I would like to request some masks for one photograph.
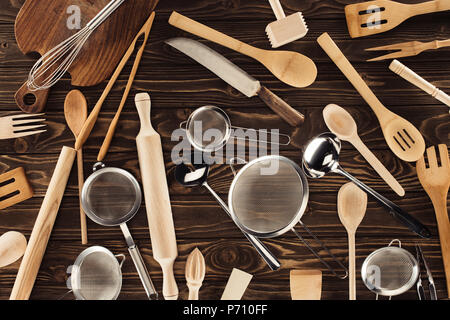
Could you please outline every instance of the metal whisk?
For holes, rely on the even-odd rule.
[[[85,27],[75,34],[62,42],[42,56],[36,63],[30,71],[27,83],[28,87],[31,91],[45,90],[51,87],[59,81],[67,71],[79,53],[83,46],[94,30],[106,20],[125,0],[111,0]]]

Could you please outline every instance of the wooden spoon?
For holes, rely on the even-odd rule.
[[[83,94],[78,90],[73,90],[67,94],[64,106],[64,112],[66,121],[76,140],[77,139],[87,118],[87,113],[88,113],[86,100]],[[77,151],[78,182],[79,187],[80,215],[81,230],[82,240],[82,244],[88,244],[87,233],[86,216],[82,208],[81,201],[81,192],[84,184],[83,161],[82,145]]]
[[[350,300],[356,300],[356,285],[355,262],[355,235],[358,227],[364,218],[367,207],[367,194],[353,183],[347,183],[340,188],[338,195],[338,214],[341,222],[346,229],[348,234],[349,254],[349,296]]]
[[[204,258],[202,254],[198,248],[195,248],[188,257],[186,264],[185,271],[185,276],[189,290],[189,300],[199,300],[199,289],[201,288],[205,275],[205,262]]]
[[[174,11],[170,17],[169,24],[188,32],[226,47],[253,58],[262,64],[275,76],[283,82],[294,87],[302,88],[311,85],[315,80],[317,76],[317,68],[313,61],[309,58],[296,52],[288,51],[276,51],[260,49],[249,45],[206,26],[182,15]]]
[[[4,234],[0,237],[0,268],[7,266],[15,262],[22,257],[25,252],[27,245],[27,241],[24,235],[18,232],[11,231]]]
[[[356,122],[350,114],[346,110],[339,106],[334,104],[329,104],[323,111],[323,115],[325,122],[328,127],[339,139],[350,142],[361,154],[366,160],[385,181],[399,196],[404,196],[405,192],[401,185],[399,183],[386,168],[367,147],[362,141],[358,135]]]

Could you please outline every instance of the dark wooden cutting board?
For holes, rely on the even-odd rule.
[[[101,83],[110,76],[123,55],[137,33],[156,6],[159,0],[126,0],[108,19],[93,32],[81,50],[78,56],[69,69],[72,84],[76,86],[91,86]],[[79,30],[70,30],[66,24],[71,14],[67,13],[68,6],[77,5],[81,12],[81,27],[85,26],[110,0],[27,0],[22,7],[16,19],[15,26],[15,32],[16,40],[21,51],[25,54],[32,52],[37,52],[42,55]],[[16,102],[22,110],[29,113],[40,112],[44,110],[49,90],[30,92],[25,84],[16,94]],[[28,106],[24,101],[27,94],[34,94],[36,102]]]

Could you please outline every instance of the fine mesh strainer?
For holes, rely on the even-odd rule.
[[[140,207],[142,199],[142,194],[138,181],[128,172],[119,168],[106,168],[104,164],[99,162],[94,165],[93,172],[85,182],[82,191],[81,200],[83,209],[89,218],[100,225],[107,226],[120,226],[126,240],[129,252],[137,270],[142,283],[149,299],[157,299],[158,296],[149,275],[143,259],[134,241],[126,223],[135,216]]]
[[[230,188],[228,199],[229,207],[232,218],[243,231],[256,237],[265,238],[272,238],[283,234],[291,230],[306,246],[334,275],[344,279],[348,274],[347,269],[331,252],[309,229],[301,220],[306,208],[309,196],[309,187],[305,175],[298,165],[289,159],[281,156],[270,155],[258,158],[245,165],[235,177]],[[338,275],[335,271],[309,244],[294,228],[298,222],[320,246],[344,271],[342,275]]]
[[[253,129],[232,126],[230,119],[226,113],[222,109],[215,106],[204,106],[195,110],[185,122],[181,123],[180,127],[185,128],[188,140],[193,147],[198,150],[209,153],[219,150],[224,147],[231,138],[242,140],[264,143],[268,143],[268,141],[261,138],[257,139],[257,130]],[[289,135],[271,133],[272,139],[276,137],[277,141],[271,141],[270,144],[281,145],[289,145],[290,139]],[[252,136],[246,136],[244,131],[248,131],[246,132]],[[280,138],[284,140],[281,143]]]
[[[98,246],[94,246],[83,251],[77,258],[74,265],[68,267],[67,273],[71,274],[67,281],[67,287],[74,293],[76,300],[116,300],[119,294],[122,286],[122,277],[121,268],[125,259],[125,255],[118,255],[114,256],[108,249]],[[120,258],[123,260],[119,263],[117,259]]]
[[[363,281],[367,288],[376,294],[377,300],[379,295],[391,297],[402,294],[409,290],[417,281],[419,273],[419,268],[418,263],[414,256],[401,247],[401,242],[397,239],[391,242],[388,247],[381,248],[370,254],[365,260],[363,264],[361,273]],[[398,246],[392,246],[393,242],[398,242]]]

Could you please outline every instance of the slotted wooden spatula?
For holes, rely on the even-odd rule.
[[[423,137],[418,129],[408,121],[387,109],[379,100],[371,90],[335,43],[327,33],[323,33],[317,40],[319,44],[332,60],[360,94],[375,113],[378,119],[386,141],[393,153],[402,160],[411,162],[416,161],[421,158],[425,150],[425,142]]]
[[[418,177],[423,187],[429,196],[433,204],[435,211],[438,226],[441,248],[445,271],[447,286],[448,297],[450,297],[450,223],[447,208],[447,197],[450,184],[450,161],[447,146],[441,143],[438,147],[440,155],[440,162],[438,161],[435,148],[434,146],[427,149],[428,166],[426,166],[424,157],[418,161],[416,166]]]
[[[30,198],[33,196],[33,191],[31,186],[26,178],[24,169],[20,167],[0,175],[0,209],[6,208]]]
[[[450,0],[437,0],[414,4],[405,4],[393,1],[385,0],[376,0],[349,5],[345,6],[345,12],[349,33],[352,38],[361,37],[375,34],[385,32],[394,28],[406,20],[414,16],[430,13],[450,10]]]

